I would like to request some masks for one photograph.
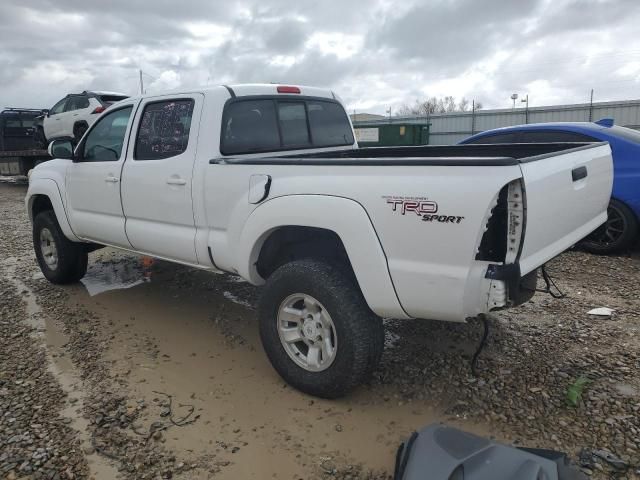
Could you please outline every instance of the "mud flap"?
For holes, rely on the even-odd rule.
[[[570,464],[565,454],[551,450],[516,448],[501,444],[454,428],[439,424],[432,424],[413,434],[408,441],[401,445],[397,453],[394,480],[585,480],[589,478]]]

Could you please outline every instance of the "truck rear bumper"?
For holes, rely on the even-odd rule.
[[[514,264],[500,265],[490,265],[485,276],[486,279],[504,281],[507,291],[507,303],[504,307],[511,307],[523,304],[532,298],[536,291],[538,269],[536,268],[522,276],[519,262]]]

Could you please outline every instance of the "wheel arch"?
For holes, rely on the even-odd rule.
[[[32,222],[36,215],[42,211],[49,210],[53,210],[59,225],[65,236],[70,240],[78,242],[81,241],[74,233],[69,223],[63,203],[61,194],[55,181],[50,179],[37,179],[30,183],[29,188],[25,202],[30,221]]]
[[[266,276],[278,266],[276,261],[271,263],[265,259],[273,259],[278,257],[267,249],[293,254],[294,258],[312,257],[308,253],[316,254],[326,249],[330,255],[344,251],[344,259],[353,272],[359,287],[369,307],[380,316],[392,316],[396,318],[409,318],[400,305],[387,264],[387,259],[374,227],[364,207],[356,201],[342,197],[318,195],[292,195],[274,198],[260,205],[247,219],[242,230],[236,252],[236,266],[239,274],[255,284],[263,284]],[[305,251],[304,243],[311,248],[311,252]]]

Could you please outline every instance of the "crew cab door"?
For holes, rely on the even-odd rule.
[[[133,127],[132,139],[127,152],[127,158],[123,170],[122,195],[123,208],[126,219],[126,233],[135,250],[190,264],[197,264],[195,248],[195,224],[193,212],[192,191],[193,168],[196,155],[199,122],[203,99],[202,94],[184,94],[146,98],[140,105]]]
[[[74,162],[67,167],[66,178],[67,209],[71,226],[75,234],[80,238],[105,244],[127,248],[132,248],[126,237],[124,225],[125,221],[120,198],[120,180],[135,104],[131,103],[123,106],[102,116],[90,129],[76,149]]]

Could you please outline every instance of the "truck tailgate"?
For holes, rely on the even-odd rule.
[[[524,240],[520,257],[520,267],[522,276],[533,270],[559,254],[589,234],[606,221],[608,204],[612,190],[613,172],[611,152],[609,145],[605,143],[583,147],[558,155],[534,157],[523,162],[520,166],[523,175],[526,203],[526,222]]]

